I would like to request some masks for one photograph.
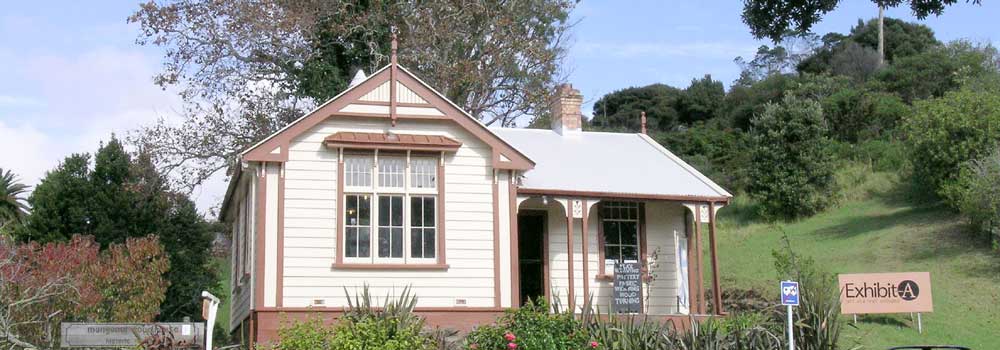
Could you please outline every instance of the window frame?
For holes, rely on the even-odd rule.
[[[380,267],[399,268],[448,268],[444,263],[443,244],[444,238],[441,212],[443,208],[443,178],[444,152],[388,151],[339,148],[338,177],[343,183],[349,175],[345,166],[349,158],[365,157],[371,159],[370,187],[360,186],[349,186],[344,183],[338,185],[338,193],[337,215],[345,216],[346,198],[353,195],[370,195],[369,219],[370,248],[368,257],[348,257],[344,248],[337,249],[334,267],[349,268],[376,268]],[[381,206],[380,199],[389,196],[402,197],[402,225],[393,227],[402,229],[402,257],[391,257],[391,245],[389,257],[379,257],[379,243]],[[434,199],[434,218],[433,226],[422,226],[418,228],[434,230],[434,256],[430,258],[412,256],[412,225],[411,200],[418,197],[423,198],[429,197]],[[432,159],[435,165],[432,187],[415,188],[411,186],[413,180],[412,163],[414,159]],[[402,180],[403,187],[388,187],[381,184],[381,160],[390,159],[403,160]],[[348,222],[342,219],[337,230],[337,247],[346,247]]]
[[[603,200],[598,203],[598,208],[597,212],[598,216],[599,262],[599,271],[596,277],[599,280],[610,281],[614,275],[613,267],[610,271],[607,269],[606,254],[606,233],[604,229],[605,214],[604,207],[611,203],[634,203],[637,208],[637,217],[636,215],[637,229],[638,261],[642,267],[644,281],[648,277],[646,249],[647,251],[646,233],[645,202],[625,199],[617,199],[615,200]]]

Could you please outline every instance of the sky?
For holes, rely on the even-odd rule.
[[[156,122],[159,118],[176,119],[182,104],[175,89],[160,89],[151,79],[161,68],[163,52],[160,48],[136,45],[138,26],[127,23],[127,17],[139,7],[137,1],[52,1],[41,7],[32,2],[11,2],[0,7],[0,168],[14,171],[26,185],[34,186],[67,155],[94,151],[113,134],[124,137],[141,126]],[[607,93],[633,86],[663,83],[683,88],[693,79],[709,74],[728,85],[738,77],[739,69],[732,61],[737,56],[750,57],[764,41],[754,40],[741,20],[742,1],[582,1],[571,14],[574,25],[564,66],[566,77],[585,97],[584,114],[590,115],[593,101]],[[1000,28],[994,21],[1000,13],[1000,2],[986,1],[981,7],[962,3],[948,8],[943,16],[919,21],[933,29],[940,40],[967,39],[992,42],[1000,47]],[[877,16],[877,9],[870,1],[847,0],[813,29],[817,34],[848,31],[859,19]],[[204,213],[220,203],[225,191],[225,178],[221,173],[191,195]],[[887,16],[916,21],[905,8],[887,10]]]

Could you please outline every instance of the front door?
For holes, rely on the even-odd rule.
[[[545,249],[544,245],[545,239],[545,212],[536,212],[527,211],[518,214],[518,239],[520,283],[520,299],[522,304],[530,300],[537,300],[537,298],[545,296]]]

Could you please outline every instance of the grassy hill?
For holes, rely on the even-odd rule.
[[[859,167],[842,171],[838,179],[845,189],[838,206],[808,219],[779,224],[788,235],[795,253],[813,257],[820,266],[837,273],[927,271],[931,273],[935,313],[923,315],[924,334],[919,334],[909,315],[871,315],[860,318],[856,327],[847,326],[841,340],[841,347],[847,349],[859,344],[866,349],[885,349],[891,346],[913,344],[957,344],[979,349],[1000,348],[1000,255],[991,251],[985,240],[970,237],[957,215],[939,206],[921,205],[907,198],[901,182],[892,174],[871,172]],[[720,211],[719,237],[720,271],[723,288],[753,288],[777,298],[777,278],[773,267],[772,250],[781,246],[781,234],[775,226],[748,220],[749,204],[738,199],[732,207]]]

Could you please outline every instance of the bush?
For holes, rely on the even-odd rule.
[[[985,157],[967,162],[962,168],[956,184],[947,191],[950,202],[954,203],[963,215],[969,219],[976,230],[986,235],[995,249],[1000,248],[1000,147],[994,147],[992,152]]]
[[[957,176],[963,163],[983,156],[996,144],[1000,141],[1000,93],[964,89],[946,94],[941,98],[918,102],[915,107],[915,113],[904,121],[909,160],[914,172],[914,178],[919,185],[945,198],[955,197],[947,193],[956,186]]]
[[[472,331],[467,337],[466,342],[467,349],[474,350],[535,350],[564,349],[568,350],[592,348],[588,334],[582,323],[574,317],[573,313],[561,312],[551,313],[549,304],[543,299],[539,298],[536,302],[530,301],[520,308],[508,310],[494,325],[481,326]]]
[[[897,122],[909,113],[909,107],[899,98],[891,94],[875,92],[870,92],[854,89],[844,89],[823,100],[823,112],[830,126],[832,136],[841,141],[856,142],[860,140],[875,138],[896,127]]]
[[[106,250],[100,253],[99,245],[92,236],[75,235],[67,242],[17,244],[6,238],[0,238],[0,335],[0,346],[18,348],[54,348],[58,346],[60,323],[78,321],[103,322],[150,322],[156,317],[167,287],[163,274],[168,268],[168,262],[162,247],[156,237],[130,238],[123,244],[113,244]]]
[[[745,177],[746,168],[749,161],[746,152],[734,152],[734,150],[744,149],[748,147],[749,139],[746,134],[736,130],[723,128],[717,122],[703,123],[698,122],[688,128],[659,135],[657,138],[660,143],[704,174],[729,190],[738,192],[744,189],[748,181]]]
[[[417,300],[407,287],[397,298],[387,298],[381,306],[376,305],[366,285],[359,294],[353,296],[345,290],[349,305],[343,316],[332,327],[325,325],[320,318],[309,318],[284,324],[278,330],[280,341],[263,347],[267,350],[322,350],[326,349],[363,350],[428,350],[436,348],[432,336],[423,333],[424,320],[412,312]]]
[[[750,152],[751,163],[748,176],[751,181],[747,192],[759,200],[762,215],[769,218],[792,218],[811,215],[830,205],[834,185],[832,159],[828,150],[829,140],[826,136],[827,130],[819,103],[787,95],[780,104],[768,104],[763,113],[753,120],[752,145]]]

